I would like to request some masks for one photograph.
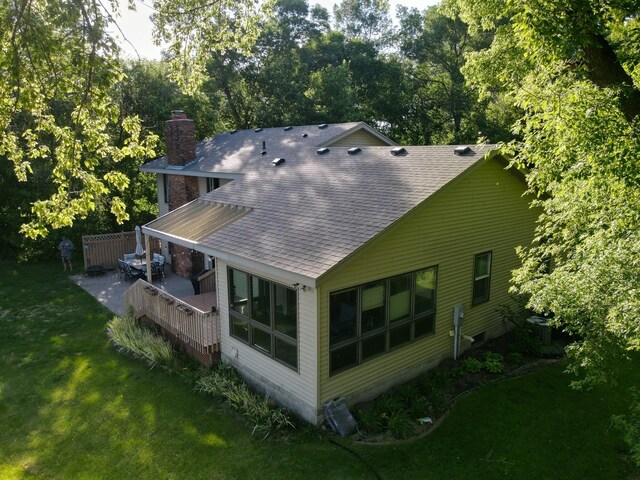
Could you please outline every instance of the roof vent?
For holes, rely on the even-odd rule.
[[[260,127],[258,129],[257,127],[254,131],[254,132],[258,133],[262,131],[264,129]]]
[[[319,125],[318,126],[319,129],[324,129],[328,127],[328,124],[324,123]]]
[[[287,126],[282,130],[287,131],[292,130],[293,128],[293,126]]]
[[[305,132],[301,134],[302,138],[307,138],[308,136],[309,135]]]
[[[278,166],[284,163],[285,161],[285,159],[283,158],[274,158],[276,159],[272,160],[272,164],[275,166]]]
[[[391,154],[395,156],[405,154],[407,153],[406,149],[403,147],[396,147],[392,149],[391,150]]]
[[[228,132],[231,134],[234,134],[238,131],[236,130],[232,130]]]
[[[317,151],[317,154],[320,155],[327,153],[330,151],[329,148],[325,147],[321,148],[320,147]]]
[[[357,147],[352,147],[347,150],[347,153],[350,155],[354,155],[360,152],[361,150],[361,148]]]
[[[454,149],[454,154],[457,155],[465,155],[473,152],[471,148],[468,146],[459,146],[455,148]]]
[[[261,155],[265,155],[267,153],[266,148],[266,143],[264,140],[262,143],[262,148],[260,152]]]

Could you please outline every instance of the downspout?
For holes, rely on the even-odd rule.
[[[453,317],[453,324],[454,328],[453,333],[454,333],[453,338],[453,359],[457,360],[460,354],[460,344],[461,330],[463,322],[464,316],[464,308],[462,304],[458,304],[454,306]]]

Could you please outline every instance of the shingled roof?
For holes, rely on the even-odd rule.
[[[166,155],[141,166],[140,171],[155,173],[179,173],[183,175],[198,175],[215,173],[224,174],[243,174],[260,160],[264,144],[265,156],[272,158],[307,149],[314,149],[337,140],[358,130],[363,129],[391,145],[396,144],[363,122],[267,128],[261,128],[221,133],[196,143],[196,159],[183,167],[169,167]]]
[[[221,228],[212,228],[210,234],[193,239],[193,243],[212,250],[231,254],[310,278],[316,279],[332,268],[428,198],[482,159],[491,147],[475,148],[463,155],[454,154],[454,146],[411,146],[394,156],[391,147],[361,147],[360,152],[350,155],[347,148],[332,148],[320,155],[311,148],[292,150],[280,166],[272,166],[272,155],[257,156],[243,176],[205,195],[197,202],[210,202],[212,209],[223,205],[241,208],[245,213]],[[145,226],[153,236],[154,224],[162,218]]]

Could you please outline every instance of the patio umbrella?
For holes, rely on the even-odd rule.
[[[142,243],[142,235],[140,226],[139,225],[135,227],[136,237],[136,243],[135,254],[140,257],[144,255],[144,249]]]

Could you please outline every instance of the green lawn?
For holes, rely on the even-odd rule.
[[[640,380],[640,368],[629,366],[619,390],[605,389],[587,393],[571,391],[560,364],[523,378],[494,383],[460,400],[443,424],[435,432],[421,439],[393,445],[366,446],[309,429],[281,438],[262,441],[252,438],[249,429],[218,406],[213,399],[194,393],[191,386],[177,376],[121,356],[107,342],[103,327],[111,314],[71,282],[57,264],[23,266],[3,262],[0,284],[0,478],[120,479],[313,478],[380,478],[479,479],[511,478],[522,479],[631,479],[639,474],[628,459],[619,432],[610,427],[610,415],[626,411],[626,387]],[[357,456],[329,441],[330,437],[355,450]]]

